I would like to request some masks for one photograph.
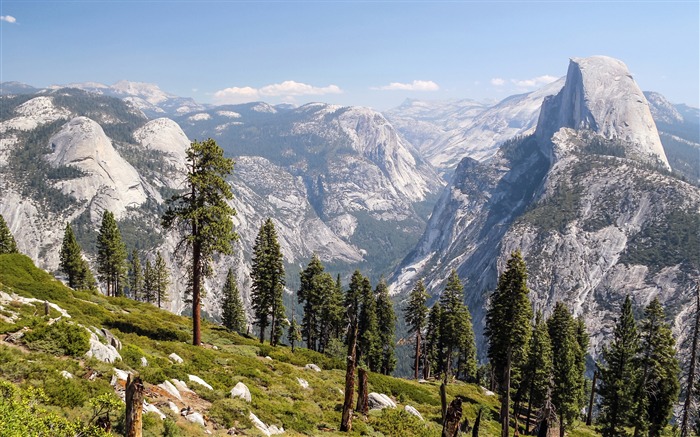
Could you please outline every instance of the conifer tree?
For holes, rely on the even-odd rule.
[[[76,289],[89,290],[94,289],[96,285],[94,278],[87,262],[83,259],[81,248],[69,223],[67,223],[60,253],[60,269],[67,275],[69,287]]]
[[[193,344],[197,346],[201,344],[201,314],[202,280],[212,273],[211,262],[214,254],[232,254],[232,242],[238,238],[233,228],[232,216],[237,212],[226,202],[233,198],[231,187],[224,179],[233,172],[233,160],[224,157],[223,151],[212,138],[202,142],[193,141],[186,152],[187,168],[186,182],[187,190],[181,194],[173,196],[167,203],[168,207],[162,218],[162,226],[166,229],[177,227],[182,231],[182,238],[178,245],[178,249],[185,249],[185,253],[191,255],[190,276],[193,322]]]
[[[357,340],[359,328],[359,323],[362,301],[365,288],[369,287],[371,289],[368,279],[364,277],[357,269],[352,275],[349,287],[344,300],[344,304],[348,329],[346,334],[347,354],[346,375],[344,399],[340,430],[344,432],[350,432],[352,427],[354,386],[355,380],[355,370],[357,366],[358,359],[357,354]]]
[[[246,326],[246,319],[243,305],[238,288],[237,281],[233,270],[229,268],[222,292],[223,299],[222,306],[222,324],[230,330],[241,333],[245,332]]]
[[[670,418],[674,405],[678,399],[680,388],[679,379],[680,369],[676,354],[675,342],[670,328],[665,319],[665,314],[660,301],[656,298],[645,308],[645,316],[640,325],[640,336],[638,356],[640,374],[635,395],[637,406],[634,416],[635,436],[646,435],[650,437],[658,437]]]
[[[293,317],[288,328],[287,338],[293,353],[295,350],[295,344],[302,339],[301,332],[299,325]]]
[[[586,389],[586,380],[585,376],[586,368],[586,358],[589,345],[590,339],[583,317],[579,316],[574,321],[574,326],[575,334],[578,346],[577,353],[575,358],[576,368],[577,369],[576,373],[578,380],[578,391],[579,397],[577,405],[577,410],[581,410],[585,407],[587,398]]]
[[[528,296],[529,291],[526,284],[527,276],[526,267],[519,250],[512,253],[505,270],[499,277],[497,288],[491,296],[490,304],[487,310],[486,319],[485,336],[489,339],[488,356],[498,380],[502,400],[501,413],[501,437],[509,437],[509,429],[511,377],[514,368],[520,367],[525,362],[531,329],[532,310]]]
[[[167,299],[168,299],[168,288],[170,284],[170,275],[166,264],[160,252],[158,251],[154,265],[154,289],[158,307],[161,308],[161,303]]]
[[[561,302],[557,302],[551,316],[547,322],[547,326],[551,342],[553,357],[552,367],[553,371],[553,383],[551,397],[552,403],[556,409],[559,419],[560,436],[563,437],[566,429],[572,425],[580,410],[582,383],[582,374],[577,362],[580,352],[580,348],[577,336],[576,322],[566,306]]]
[[[423,364],[424,370],[424,379],[430,378],[432,370],[439,371],[439,346],[441,334],[440,331],[440,324],[442,313],[441,305],[438,301],[429,309],[428,319],[426,329],[426,340],[424,344],[424,350],[423,354],[424,360]]]
[[[306,268],[300,272],[300,287],[297,294],[297,301],[302,305],[303,313],[301,328],[302,335],[306,343],[308,349],[318,351],[318,340],[322,329],[319,312],[322,304],[323,291],[318,289],[318,281],[315,280],[317,276],[324,272],[324,268],[318,256],[315,253]]]
[[[378,323],[378,332],[379,344],[381,356],[379,369],[382,374],[387,375],[391,374],[396,366],[395,345],[395,328],[397,319],[389,293],[388,287],[383,277],[379,282],[375,290],[376,298],[376,311]]]
[[[542,314],[539,310],[535,316],[535,320],[534,324],[528,352],[528,358],[523,373],[523,384],[527,389],[528,404],[526,418],[526,427],[525,434],[529,434],[529,427],[532,409],[533,405],[537,410],[542,407],[547,397],[551,387],[553,354],[548,330]]]
[[[144,280],[144,275],[139,256],[137,251],[135,248],[132,252],[129,267],[128,280],[130,292],[130,297],[135,300],[140,300],[143,294]]]
[[[404,319],[408,327],[408,332],[415,335],[414,372],[414,378],[418,380],[421,354],[421,340],[422,332],[426,325],[427,321],[428,309],[426,303],[429,296],[426,291],[422,280],[419,280],[415,285],[409,296],[409,301],[404,310]]]
[[[281,323],[284,318],[284,310],[282,295],[285,283],[285,277],[282,254],[277,239],[277,235],[273,221],[269,217],[260,228],[253,250],[253,259],[251,273],[252,282],[251,299],[256,324],[260,330],[260,343],[264,342],[265,330],[269,323],[270,329],[270,344],[274,346],[280,339],[283,332]]]
[[[603,363],[600,368],[600,382],[599,395],[601,399],[598,422],[603,436],[608,437],[618,436],[625,433],[624,428],[630,425],[635,408],[635,383],[638,379],[638,370],[635,359],[639,345],[637,329],[633,315],[631,299],[628,294],[626,297],[614,329],[611,343],[603,348],[602,355]]]
[[[464,303],[464,289],[455,269],[453,269],[448,279],[445,290],[440,297],[441,313],[440,325],[439,350],[441,354],[441,370],[444,376],[444,383],[448,383],[454,362],[455,351],[464,351],[466,355],[461,364],[471,376],[475,376],[476,368],[476,349],[470,314]]]
[[[314,288],[320,290],[322,298],[320,308],[320,323],[318,324],[319,352],[325,352],[329,343],[332,338],[339,338],[341,332],[343,327],[344,315],[342,290],[339,288],[337,283],[329,273],[324,272],[314,278]]]
[[[373,372],[377,372],[381,364],[381,351],[378,332],[378,324],[376,310],[376,303],[374,295],[369,279],[363,278],[361,293],[361,306],[358,327],[358,337],[357,364],[365,363],[366,367]]]
[[[2,215],[0,215],[0,255],[14,253],[18,253],[18,250],[15,239],[10,230]]]
[[[155,289],[156,278],[155,275],[155,270],[151,264],[150,260],[146,260],[146,263],[144,267],[144,283],[142,297],[143,295],[143,301],[150,303],[154,302],[156,294]]]
[[[121,296],[123,293],[123,289],[126,270],[126,263],[127,253],[116,221],[113,214],[109,211],[104,210],[101,225],[97,239],[97,269],[100,280],[105,283],[107,296]]]

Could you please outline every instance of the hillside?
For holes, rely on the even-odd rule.
[[[345,371],[341,360],[299,348],[294,353],[286,346],[272,348],[253,339],[230,332],[217,325],[204,323],[202,336],[204,347],[188,345],[190,320],[139,302],[74,291],[33,265],[30,259],[22,255],[0,255],[0,381],[9,381],[26,393],[31,388],[42,389],[47,396],[40,401],[38,418],[51,413],[70,420],[88,421],[92,413],[88,401],[104,394],[123,393],[125,372],[138,372],[146,382],[146,401],[155,408],[144,419],[145,435],[225,435],[231,427],[246,435],[266,435],[253,424],[251,412],[267,425],[285,429],[285,435],[349,435],[337,432],[340,421]],[[368,418],[355,418],[351,435],[422,436],[439,435],[440,398],[437,383],[411,381],[369,373],[369,391],[388,394],[398,405],[397,409],[371,410]],[[481,425],[482,435],[497,435],[498,400],[478,386],[457,382],[448,386],[448,400],[458,395],[463,396],[465,414],[472,424],[478,408],[487,408]],[[120,358],[111,363],[84,356],[89,347],[105,360],[113,349],[105,344],[106,339],[93,334],[92,344],[88,344],[88,328],[117,338],[110,343],[118,346]],[[251,403],[230,396],[230,392],[240,381],[250,389]],[[119,435],[123,420],[123,403],[111,415],[114,434]],[[188,408],[202,415],[205,425],[197,424],[198,415],[191,414],[186,418],[171,410],[170,403],[178,410]],[[426,420],[421,420],[403,411],[406,404],[415,407]],[[8,343],[8,336],[26,327],[28,331],[23,338]],[[21,435],[9,428],[0,421],[0,435]],[[317,364],[322,370],[318,372],[304,368],[308,364]],[[51,305],[49,316],[44,316],[44,300]],[[183,359],[177,364],[169,356],[174,353]],[[0,404],[0,415],[7,412],[8,404]],[[193,375],[212,388],[191,381]],[[184,381],[191,391],[185,390],[179,381]],[[176,389],[169,381],[178,380]],[[308,383],[308,388],[302,388],[302,380]]]

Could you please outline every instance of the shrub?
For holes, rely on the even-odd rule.
[[[372,420],[371,424],[375,430],[380,432],[384,435],[399,436],[408,435],[429,437],[431,433],[426,424],[416,417],[402,410],[392,409],[385,409],[380,416]]]
[[[44,384],[44,390],[48,398],[50,404],[62,407],[74,408],[83,406],[90,396],[87,391],[80,382],[73,379],[66,379],[62,377],[53,377],[46,380]]]
[[[61,355],[82,356],[89,350],[89,335],[85,329],[79,326],[62,321],[50,325],[45,324],[39,326],[25,335],[23,339],[28,348],[34,350],[48,353],[56,355]]]
[[[251,426],[248,416],[248,406],[243,400],[226,398],[215,401],[212,405],[209,411],[209,418],[213,421],[228,428],[234,426],[236,422],[238,422],[247,426]]]

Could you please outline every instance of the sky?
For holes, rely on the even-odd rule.
[[[409,98],[424,100],[470,99],[495,102],[513,94],[531,91],[566,74],[569,58],[606,54],[624,61],[642,89],[659,92],[673,102],[700,107],[700,1],[405,1],[106,1],[66,1],[0,0],[0,81],[18,81],[38,87],[89,81],[111,84],[121,80],[154,83],[167,92],[206,103],[224,104],[252,101],[301,104],[314,101],[388,109]]]

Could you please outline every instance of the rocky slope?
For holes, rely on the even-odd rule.
[[[594,337],[590,352],[599,352],[600,341],[609,331],[620,303],[628,293],[640,307],[658,295],[676,321],[676,330],[680,329],[698,267],[700,189],[672,176],[646,101],[621,62],[605,57],[573,59],[562,92],[544,100],[535,135],[505,143],[491,159],[481,163],[467,157],[461,161],[450,186],[443,192],[420,243],[394,276],[393,292],[407,292],[418,277],[425,278],[432,293],[438,295],[451,268],[456,268],[466,285],[468,303],[473,314],[477,336],[481,336],[488,293],[495,287],[497,277],[512,250],[521,249],[528,264],[532,301],[546,312],[557,301],[565,301],[577,315],[583,314]]]

